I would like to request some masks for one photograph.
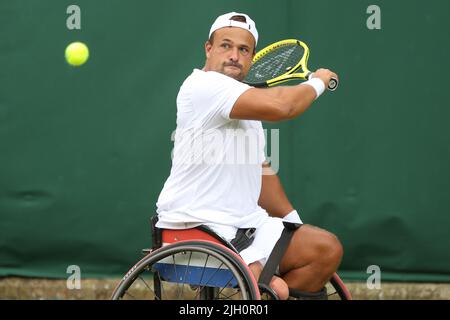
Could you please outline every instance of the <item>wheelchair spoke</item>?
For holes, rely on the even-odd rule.
[[[239,294],[239,292],[237,289],[234,293],[228,296],[224,295],[224,299],[221,300],[231,300],[231,298]]]
[[[221,299],[220,298],[220,294],[218,294],[218,299],[220,300],[233,300],[231,299],[237,295],[239,295],[240,291],[237,289],[233,289],[234,291],[235,292],[229,295],[224,295],[226,294],[222,293],[223,298]],[[221,288],[223,289],[219,291],[222,291],[226,288]]]
[[[221,267],[225,264],[222,262],[215,270],[213,274],[211,275],[206,283],[201,289],[202,290],[204,289],[218,272],[220,270],[220,266]]]
[[[178,276],[176,268],[175,254],[173,255],[172,256],[173,262],[175,274],[175,278],[178,279]]]
[[[200,283],[201,285],[203,278],[206,268],[210,255],[208,253],[206,256],[205,263],[204,263],[200,279],[199,283]],[[198,290],[197,294],[195,295],[194,299],[197,299],[201,293],[204,287],[199,287]]]
[[[230,296],[227,296],[222,293],[224,291],[234,278],[234,277],[233,275],[224,286],[221,290],[219,290],[217,294],[217,298],[220,298],[221,293],[225,298],[225,299],[229,299],[232,296],[238,293],[236,292]]]
[[[210,255],[208,254],[206,257],[205,262],[203,266],[203,267],[202,271],[203,269],[201,276],[199,284],[200,283],[201,283],[203,279],[203,278],[206,268]]]
[[[158,300],[162,300],[162,299],[164,295],[164,286],[160,284],[162,284],[162,280],[159,272],[157,272],[158,280],[159,282],[160,292],[161,290],[160,295],[162,296],[158,297]],[[155,295],[157,298],[156,292]]]
[[[191,250],[190,254],[187,266],[186,265],[185,273],[183,279],[183,283],[180,285],[182,285],[180,295],[179,293],[178,299],[183,296],[183,294],[186,278],[187,274],[191,261],[192,256],[192,252]]]
[[[152,289],[151,288],[144,279],[140,276],[139,277],[139,278],[144,284],[148,289],[148,290],[154,294],[155,296],[156,298],[157,296],[154,290]]]
[[[127,291],[124,293],[129,296],[134,300],[139,300]]]
[[[176,266],[177,266],[175,258],[176,254],[174,254],[173,256],[172,254],[173,263],[175,274],[175,279],[178,279],[178,274]],[[176,290],[178,293],[180,289],[179,288],[179,287],[177,283]]]
[[[327,294],[328,297],[330,297],[334,295],[337,295],[338,294],[337,291],[334,292],[330,294]]]

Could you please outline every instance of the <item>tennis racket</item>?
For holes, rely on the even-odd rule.
[[[307,65],[310,51],[307,45],[301,41],[293,39],[288,39],[274,43],[259,51],[255,56],[253,60],[253,64],[244,80],[245,83],[255,87],[269,87],[292,80],[307,80],[312,76],[312,72],[308,70]],[[332,77],[327,88],[331,91],[335,91],[338,86],[338,79]]]

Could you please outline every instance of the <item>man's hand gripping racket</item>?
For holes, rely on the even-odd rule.
[[[309,71],[307,66],[309,55],[309,49],[307,45],[299,40],[290,39],[277,42],[268,46],[257,53],[253,60],[253,64],[244,82],[255,87],[270,87],[288,81],[296,79],[307,80],[313,76],[313,72]],[[331,77],[328,83],[328,90],[333,91],[337,89],[339,83],[337,77]],[[321,70],[322,74],[328,72]]]

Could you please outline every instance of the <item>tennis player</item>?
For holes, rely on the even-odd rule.
[[[205,44],[206,61],[203,69],[194,69],[181,86],[177,98],[177,122],[171,171],[157,202],[158,222],[156,226],[161,228],[178,229],[191,228],[202,224],[207,226],[229,241],[235,238],[238,229],[255,228],[253,242],[239,253],[258,279],[260,273],[283,230],[283,220],[302,223],[298,213],[287,198],[280,180],[267,163],[264,152],[265,140],[261,120],[274,122],[294,119],[303,113],[324,91],[332,77],[338,77],[331,70],[318,69],[310,80],[295,86],[258,89],[242,83],[251,66],[258,40],[258,33],[254,21],[246,14],[231,12],[218,17],[211,27],[208,40]],[[317,227],[305,224],[295,232],[279,265],[278,276],[274,276],[270,285],[281,299],[288,299],[288,287],[296,289],[306,298],[317,299],[326,299],[325,285],[339,266],[343,253],[342,247],[335,235]]]

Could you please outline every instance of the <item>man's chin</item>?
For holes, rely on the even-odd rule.
[[[235,70],[223,70],[223,72],[222,73],[238,81],[242,81],[244,78],[244,76],[240,70],[239,71]]]

